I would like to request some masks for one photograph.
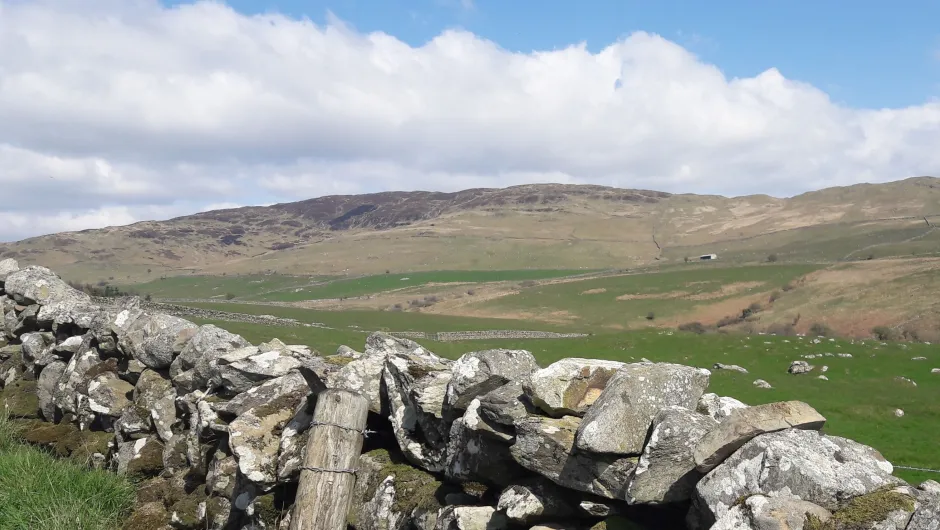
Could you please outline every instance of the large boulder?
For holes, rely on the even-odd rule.
[[[244,338],[213,325],[201,325],[170,366],[170,376],[175,380],[184,372],[192,370],[191,387],[186,390],[190,391],[205,387],[210,378],[209,364],[220,357],[236,349],[251,346]]]
[[[30,266],[8,274],[4,282],[4,290],[17,302],[24,305],[30,305],[34,304],[45,305],[57,302],[84,303],[91,304],[91,300],[88,295],[71,287],[57,275],[48,268],[40,266]]]
[[[623,366],[610,380],[606,388],[585,415],[578,432],[576,446],[581,450],[599,453],[628,455],[641,453],[652,420],[661,409],[668,406],[678,406],[693,410],[707,387],[710,374],[708,370],[668,363],[636,363]]]
[[[513,459],[506,441],[497,439],[469,426],[466,415],[453,422],[447,447],[447,457],[445,469],[445,476],[455,482],[478,482],[505,486],[526,472]],[[475,416],[470,414],[470,422],[476,420]]]
[[[845,500],[873,492],[902,481],[891,475],[893,467],[874,449],[843,438],[823,435],[814,430],[788,429],[755,437],[700,480],[695,489],[689,527],[706,529],[730,510],[740,499],[759,494],[771,497],[790,495],[832,511],[837,510]]]
[[[547,414],[556,418],[568,415],[583,416],[588,409],[598,398],[614,374],[625,364],[614,361],[585,359],[579,358],[566,358],[558,361],[531,374],[523,383],[524,391],[531,402]]]
[[[8,258],[6,259],[0,260],[0,286],[3,286],[6,280],[9,275],[20,270],[17,262],[14,259]]]
[[[176,356],[180,353],[195,334],[198,329],[197,325],[181,318],[163,314],[143,314],[136,318],[119,340],[119,345],[125,353],[138,360],[148,367],[156,370],[168,368]]]
[[[530,352],[523,350],[493,349],[464,354],[452,366],[453,376],[447,388],[444,407],[455,412],[465,410],[473,399],[496,389],[511,381],[521,379],[537,370],[538,366],[534,357]]]
[[[817,505],[788,496],[778,497],[769,497],[762,495],[752,495],[731,509],[714,524],[710,530],[813,530],[807,520],[813,520],[819,523],[826,523],[831,517],[831,512]]]
[[[806,403],[797,401],[778,402],[735,410],[713,430],[696,446],[694,455],[697,468],[700,472],[706,473],[718,465],[740,447],[756,436],[766,433],[792,428],[819,430],[824,426],[826,419]]]
[[[447,441],[450,425],[443,419],[443,405],[446,389],[452,375],[450,368],[452,361],[448,361],[422,349],[423,353],[409,354],[393,353],[388,356],[383,376],[389,402],[391,422],[396,439],[406,458],[417,466],[432,472],[442,472],[445,466]]]
[[[585,454],[574,449],[575,435],[581,422],[580,418],[569,416],[554,418],[531,416],[516,423],[517,432],[516,441],[511,448],[511,454],[520,465],[565,487],[611,499],[625,500],[627,487],[630,477],[636,466],[637,459],[605,455]]]
[[[652,432],[641,456],[628,490],[628,501],[635,504],[660,504],[686,501],[691,498],[692,491],[702,475],[696,471],[693,453],[698,441],[719,424],[707,416],[689,410],[683,407],[672,406],[663,409],[654,417]]]

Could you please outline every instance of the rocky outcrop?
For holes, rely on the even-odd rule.
[[[347,523],[355,530],[397,529],[604,528],[604,517],[688,513],[687,528],[698,530],[844,529],[863,512],[869,518],[850,528],[935,530],[940,514],[940,486],[928,482],[914,489],[891,475],[892,467],[875,449],[818,432],[826,420],[804,402],[784,402],[750,407],[732,398],[706,393],[710,372],[699,368],[645,361],[633,364],[569,357],[539,369],[531,352],[497,348],[468,353],[453,361],[438,356],[414,341],[384,333],[369,333],[362,352],[343,346],[331,355],[276,340],[257,345],[213,325],[197,325],[131,298],[103,303],[74,290],[49,270],[0,260],[0,407],[24,427],[23,438],[61,456],[127,474],[140,484],[140,502],[128,523],[158,527],[226,530],[286,528],[319,393],[331,387],[359,392],[370,400],[369,426]],[[652,520],[653,528],[672,528],[676,525]]]

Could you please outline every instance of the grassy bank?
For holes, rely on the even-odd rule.
[[[19,444],[15,424],[0,414],[0,530],[111,530],[119,528],[134,502],[134,487],[129,481],[110,472],[93,470],[72,461],[60,460],[39,449]]]

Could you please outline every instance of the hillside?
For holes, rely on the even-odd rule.
[[[923,218],[940,214],[940,178],[920,177],[884,184],[867,184],[821,190],[783,199],[760,195],[733,198],[580,185],[528,185],[497,189],[472,189],[454,193],[394,192],[349,196],[331,196],[271,206],[212,211],[165,221],[142,222],[127,226],[49,235],[0,245],[0,256],[53,267],[69,278],[84,281],[111,279],[135,283],[163,275],[274,272],[302,275],[368,274],[387,271],[550,268],[579,269],[626,268],[674,262],[706,252],[718,252],[724,261],[761,261],[772,251],[791,261],[833,261],[877,255],[907,256],[936,254],[936,236]]]

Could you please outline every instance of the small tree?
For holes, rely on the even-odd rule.
[[[773,263],[777,261],[779,259],[778,258],[777,254],[773,253],[772,252],[769,256],[768,254],[767,260],[768,262]]]
[[[687,255],[686,257],[685,255],[684,260],[686,263],[690,262],[690,259]]]
[[[890,327],[886,326],[875,326],[871,331],[874,336],[877,340],[884,341],[893,341],[898,340],[899,334],[897,331]]]
[[[809,330],[809,333],[814,336],[828,337],[833,334],[832,329],[826,325],[822,323],[817,322],[812,324]]]
[[[655,318],[655,314],[654,312],[650,312],[646,315],[646,319],[650,321],[654,320]]]
[[[146,302],[147,300],[149,303],[152,299],[152,295],[149,293],[147,293],[144,298]]]

